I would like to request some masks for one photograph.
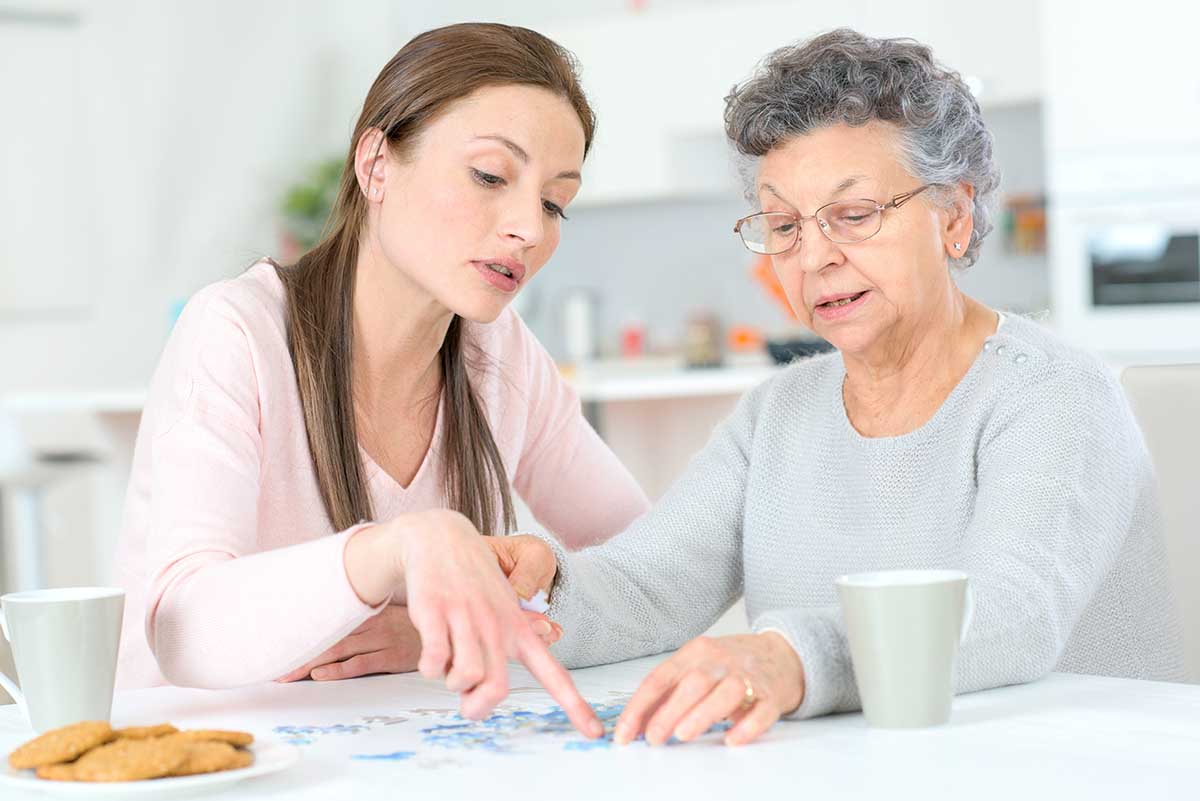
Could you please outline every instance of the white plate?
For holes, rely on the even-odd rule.
[[[15,771],[5,763],[3,772],[0,772],[0,787],[15,787],[23,790],[49,793],[62,797],[108,798],[142,796],[190,795],[251,778],[280,771],[294,764],[299,758],[299,749],[295,746],[273,741],[259,741],[249,748],[255,755],[254,764],[245,768],[184,777],[155,779],[132,782],[69,782],[37,779],[32,770]]]

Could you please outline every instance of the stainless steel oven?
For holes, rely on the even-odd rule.
[[[1144,222],[1099,226],[1089,234],[1087,244],[1091,289],[1091,305],[1096,308],[1161,304],[1200,303],[1200,225],[1172,225],[1165,222]]]
[[[1049,246],[1053,324],[1070,340],[1101,353],[1126,353],[1133,357],[1168,357],[1172,351],[1190,359],[1200,352],[1200,191],[1179,193],[1110,191],[1089,195],[1075,195],[1071,202],[1052,205],[1049,211]]]

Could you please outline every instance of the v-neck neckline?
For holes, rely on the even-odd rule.
[[[425,474],[432,469],[431,464],[435,459],[436,451],[439,445],[441,435],[444,405],[444,395],[439,395],[435,420],[435,424],[430,443],[415,474],[406,487],[379,465],[362,445],[358,442],[358,449],[366,471],[368,483],[381,483],[392,492],[403,494],[411,491],[423,478]]]

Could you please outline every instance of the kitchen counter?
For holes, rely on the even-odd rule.
[[[646,400],[723,395],[739,395],[776,374],[780,368],[763,355],[733,356],[724,366],[711,368],[688,368],[678,357],[648,357],[624,360],[600,360],[575,367],[562,366],[563,375],[575,388],[583,402]],[[67,414],[108,415],[140,414],[146,399],[146,390],[137,386],[105,390],[53,391],[18,393],[0,398],[0,409],[20,415]]]
[[[740,395],[776,374],[781,369],[764,355],[730,357],[724,366],[709,368],[687,368],[680,358],[662,357],[645,357],[637,359],[595,361],[575,368],[563,367],[563,374],[573,384],[583,402],[639,401],[729,395]]]

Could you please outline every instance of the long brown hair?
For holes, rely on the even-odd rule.
[[[371,87],[351,138],[338,193],[322,240],[293,265],[276,268],[286,290],[289,345],[304,414],[308,441],[324,505],[335,530],[374,517],[358,445],[352,387],[352,323],[356,263],[368,209],[355,172],[355,147],[366,130],[381,130],[393,155],[407,157],[422,130],[452,103],[485,86],[515,84],[545,88],[565,98],[577,113],[585,133],[585,155],[594,136],[595,118],[579,83],[574,57],[559,45],[532,30],[498,24],[466,23],[430,30],[412,39],[388,62]],[[442,426],[443,485],[450,506],[467,516],[483,534],[495,534],[498,517],[506,532],[515,527],[515,513],[502,459],[468,375],[464,322],[455,315],[440,350],[444,410]]]

